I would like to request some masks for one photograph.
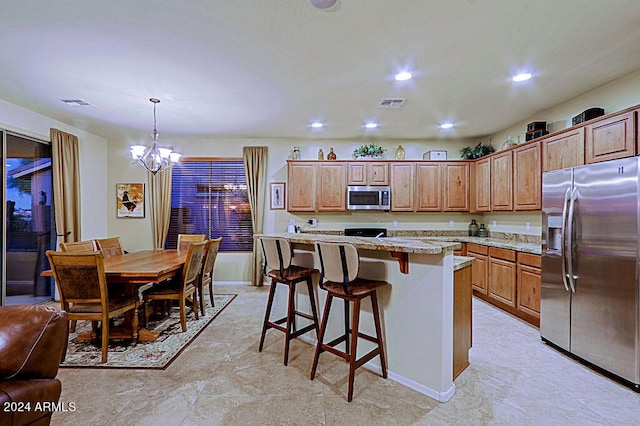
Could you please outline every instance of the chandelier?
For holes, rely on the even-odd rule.
[[[160,103],[160,99],[155,98],[148,99],[153,103],[153,108],[154,126],[152,136],[152,142],[150,146],[138,145],[134,145],[129,148],[134,162],[139,164],[153,174],[164,171],[170,168],[179,161],[181,154],[174,152],[171,147],[167,148],[159,147],[158,142],[158,133],[156,127],[156,104]]]

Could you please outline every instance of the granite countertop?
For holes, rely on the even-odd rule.
[[[396,252],[406,253],[427,254],[439,254],[447,251],[451,251],[462,248],[460,242],[456,242],[444,239],[442,240],[434,240],[430,238],[400,237],[380,237],[382,238],[319,234],[301,233],[270,233],[263,236],[281,237],[285,238],[293,243],[310,244],[317,242],[346,242],[354,244],[359,249],[363,249]],[[259,237],[262,235],[257,235],[254,237]]]
[[[454,256],[454,265],[453,270],[456,271],[472,265],[475,260],[475,258],[474,257],[466,256]]]
[[[501,248],[517,251],[541,255],[541,244],[529,243],[517,241],[494,238],[464,236],[454,236],[452,237],[413,237],[431,241],[448,241],[470,243],[492,247]]]

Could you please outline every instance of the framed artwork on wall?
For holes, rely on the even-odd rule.
[[[116,184],[117,208],[117,218],[145,218],[144,183],[120,183]]]
[[[270,210],[281,210],[285,209],[286,202],[285,198],[286,194],[285,189],[286,182],[272,182],[270,185]]]

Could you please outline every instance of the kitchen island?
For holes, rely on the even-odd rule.
[[[378,293],[383,333],[385,341],[389,378],[442,402],[448,401],[455,393],[454,376],[454,269],[461,269],[470,265],[473,259],[454,257],[453,250],[460,248],[460,243],[409,238],[377,238],[330,235],[281,233],[265,234],[290,240],[294,249],[294,263],[306,267],[318,267],[313,246],[313,242],[324,241],[353,243],[359,250],[361,262],[359,275],[364,278],[387,281],[391,285],[379,288]],[[341,316],[342,305],[336,302],[331,309],[338,311],[332,317],[335,321],[328,326],[327,341],[344,332],[343,323],[338,320]],[[362,332],[375,335],[370,305],[364,304],[360,324]],[[471,288],[468,284],[468,314],[463,317],[468,324],[455,326],[455,330],[466,329],[469,335],[461,340],[469,343],[459,351],[464,351],[464,360],[470,344],[471,318],[470,314]],[[302,311],[308,309],[308,296],[302,292],[296,301]],[[369,368],[380,373],[379,357],[365,364]],[[324,305],[325,291],[317,290],[320,308]],[[284,296],[276,301],[279,309],[286,309],[286,301]],[[370,349],[365,341],[358,349],[365,353]],[[322,357],[317,371],[322,375]]]

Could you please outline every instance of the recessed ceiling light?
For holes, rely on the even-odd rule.
[[[442,123],[439,127],[442,129],[449,129],[453,127],[455,125],[452,123],[448,122],[446,123]]]
[[[516,75],[512,78],[513,83],[514,82],[520,82],[528,80],[532,77],[532,74],[528,73],[521,73]]]
[[[412,78],[412,74],[408,72],[401,72],[395,75],[395,80],[398,81],[404,81],[408,80]]]
[[[378,123],[372,122],[367,122],[364,127],[368,129],[374,129],[378,127]]]
[[[317,121],[315,121],[311,123],[311,127],[314,128],[320,128],[324,127],[324,123]]]

